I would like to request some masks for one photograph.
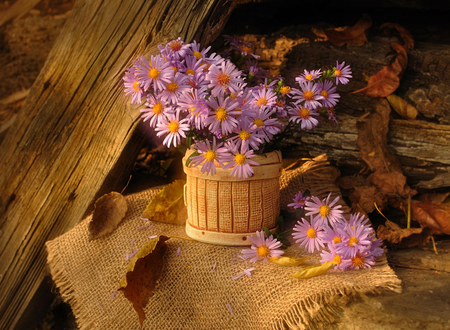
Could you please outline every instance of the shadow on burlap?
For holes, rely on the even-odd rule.
[[[243,276],[236,280],[230,279],[249,267],[243,260],[235,259],[241,248],[219,246],[174,238],[167,241],[168,246],[163,273],[156,290],[145,309],[144,329],[299,329],[322,328],[338,321],[343,302],[362,293],[378,293],[382,288],[400,292],[400,281],[387,263],[385,257],[371,270],[362,270],[345,272],[334,270],[320,276],[303,280],[288,277],[299,268],[283,267],[268,263],[255,263],[252,277]],[[111,299],[113,294],[126,270],[125,256],[134,238],[134,250],[144,245],[150,235],[158,234],[187,237],[183,226],[179,226],[157,223],[149,230],[135,230],[147,223],[139,218],[151,198],[158,192],[158,187],[126,197],[129,208],[123,223],[111,235],[92,241],[88,241],[88,225],[90,216],[69,232],[46,244],[48,252],[48,262],[53,279],[64,300],[70,304],[80,329],[140,329],[138,317],[130,302],[119,292]],[[340,190],[333,184],[339,172],[330,165],[323,154],[300,167],[284,171],[281,177],[281,208],[285,209],[298,191],[308,189],[315,195],[325,197],[331,190],[336,197]],[[285,255],[299,257],[307,255],[294,244],[286,250]],[[321,256],[317,253],[304,265],[310,265],[319,262]],[[175,254],[179,246],[182,254]],[[344,206],[347,216],[350,209]]]

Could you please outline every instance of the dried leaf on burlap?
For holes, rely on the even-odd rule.
[[[418,222],[423,227],[427,227],[432,229],[433,233],[442,234],[450,234],[450,205],[448,204],[423,203],[416,201],[412,201],[411,206],[411,219]],[[407,203],[403,202],[400,207],[403,211],[407,212]]]
[[[118,290],[123,291],[125,297],[131,302],[139,317],[141,328],[146,317],[144,309],[156,288],[156,283],[160,278],[162,273],[164,261],[164,256],[167,250],[166,242],[169,238],[165,236],[158,236],[144,245],[130,261],[127,268],[126,273],[122,279]]]
[[[151,220],[172,224],[183,225],[187,218],[186,206],[184,204],[184,190],[185,180],[175,180],[174,182],[166,186],[150,201],[142,215],[142,216]]]
[[[116,229],[123,219],[128,209],[126,200],[123,195],[117,192],[112,192],[99,197],[94,205],[94,209],[91,222],[89,224],[89,239],[94,240],[112,232]]]
[[[394,110],[403,117],[407,119],[416,119],[416,118],[418,114],[418,110],[412,105],[405,100],[400,97],[393,94],[387,96],[387,99]]]
[[[380,26],[381,27],[379,28],[384,30],[385,34],[389,34],[387,32],[390,30],[396,30],[402,40],[403,40],[405,49],[413,49],[414,47],[414,40],[411,34],[404,27],[399,24],[395,23],[385,23]]]
[[[282,257],[272,257],[268,258],[269,261],[278,265],[283,266],[292,267],[301,265],[309,259],[309,257],[303,258],[299,258],[284,256],[280,256]]]
[[[353,92],[350,94],[358,93],[362,93],[369,96],[374,97],[385,97],[393,93],[398,87],[400,83],[400,79],[403,73],[406,68],[408,60],[406,50],[402,45],[398,44],[394,44],[390,46],[397,54],[394,60],[391,64],[384,67],[378,72],[370,77],[367,86],[363,88]]]
[[[317,265],[313,265],[305,268],[299,271],[298,271],[288,277],[294,277],[300,279],[305,279],[317,276],[323,274],[335,266],[337,263],[333,261],[328,261],[324,263]]]
[[[323,31],[331,43],[336,46],[341,46],[347,44],[356,46],[360,46],[364,45],[367,39],[365,32],[372,24],[371,18],[367,15],[363,15],[354,26],[350,27],[348,26],[336,28],[326,29]]]
[[[394,247],[405,247],[405,248],[417,246],[423,246],[427,244],[433,231],[429,228],[402,228],[398,225],[388,220],[383,227],[383,225],[378,226],[377,233],[377,237],[382,240],[387,244]]]

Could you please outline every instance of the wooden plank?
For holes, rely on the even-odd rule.
[[[80,221],[96,197],[125,184],[143,138],[138,129],[139,111],[138,106],[130,106],[129,99],[123,94],[122,74],[136,56],[157,53],[157,46],[179,36],[190,42],[194,37],[205,46],[217,37],[235,5],[227,0],[211,0],[95,1],[79,0],[75,5],[13,126],[8,131],[0,147],[0,278],[0,329],[14,328],[45,276],[46,257],[44,243],[64,233]]]

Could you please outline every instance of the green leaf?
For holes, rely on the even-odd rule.
[[[263,227],[266,237],[269,237],[273,235],[271,231],[265,226],[264,225],[264,229]]]
[[[314,265],[306,267],[300,271],[298,271],[288,277],[294,277],[300,279],[305,279],[317,276],[323,274],[335,266],[337,263],[333,261],[329,261],[322,264],[316,265]]]
[[[199,155],[199,153],[196,149],[196,151],[189,155],[189,156],[186,161],[185,165],[187,168],[192,160],[191,158]]]

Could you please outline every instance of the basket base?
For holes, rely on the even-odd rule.
[[[252,244],[252,243],[247,237],[255,234],[255,232],[245,233],[224,233],[218,232],[199,229],[193,227],[186,221],[186,232],[189,237],[201,242],[219,245],[234,246],[248,246]],[[270,230],[273,233],[277,232],[278,226]]]

